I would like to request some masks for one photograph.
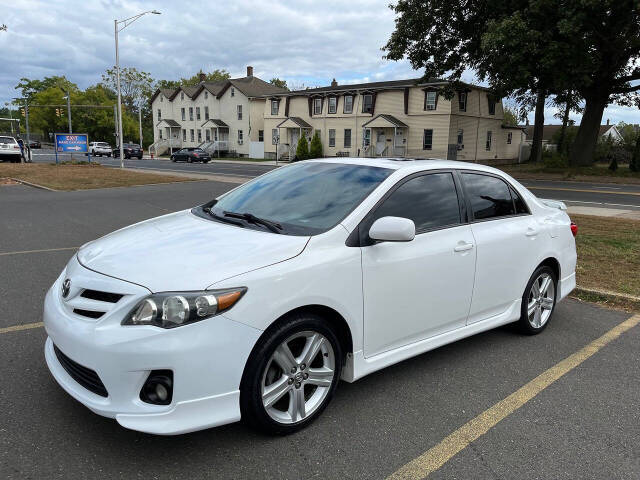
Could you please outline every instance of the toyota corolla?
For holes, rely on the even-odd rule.
[[[350,383],[372,372],[462,338],[515,321],[524,334],[540,334],[549,324],[556,304],[575,287],[576,254],[574,237],[577,231],[561,202],[540,200],[507,174],[486,166],[438,160],[348,159],[337,158],[303,162],[276,169],[198,207],[137,223],[82,246],[45,296],[44,319],[47,335],[45,354],[49,369],[63,389],[94,412],[117,420],[123,427],[156,434],[178,434],[243,420],[270,433],[285,434],[302,428],[319,416],[331,399],[340,379]]]

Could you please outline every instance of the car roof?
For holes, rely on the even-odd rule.
[[[319,159],[309,160],[307,162],[335,163],[368,166],[373,166],[396,170],[403,170],[407,173],[437,169],[461,169],[474,170],[498,174],[505,177],[504,172],[495,168],[480,164],[432,158],[424,159],[402,158],[372,158],[350,157],[331,157]]]

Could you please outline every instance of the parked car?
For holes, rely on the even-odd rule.
[[[137,144],[123,144],[123,148],[124,158],[129,158],[136,157],[139,159],[143,159],[143,149]],[[119,158],[120,154],[119,146],[113,150],[113,154],[115,158]]]
[[[89,153],[93,156],[101,156],[105,155],[110,158],[113,152],[111,147],[108,143],[104,142],[90,142],[89,147]]]
[[[550,322],[556,303],[574,290],[576,261],[575,227],[561,202],[540,200],[509,175],[488,166],[441,160],[333,158],[301,162],[271,171],[203,205],[139,223],[84,245],[66,266],[45,297],[46,361],[55,379],[72,396],[98,414],[114,418],[124,427],[154,434],[178,434],[243,420],[271,433],[286,434],[306,426],[323,412],[341,379],[350,383],[375,371],[443,345],[514,321],[527,335],[540,334]]]
[[[189,148],[184,148],[172,154],[170,158],[172,162],[185,161],[189,163],[195,162],[199,162],[208,163],[211,159],[210,155],[204,150],[200,148],[194,147],[187,147]]]
[[[36,140],[30,140],[29,143],[29,147],[32,149],[41,149],[41,142]]]
[[[21,152],[20,147],[17,141],[14,137],[8,136],[0,136],[0,160],[4,161],[8,161],[14,163],[21,163]]]

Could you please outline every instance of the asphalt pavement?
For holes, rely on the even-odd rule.
[[[158,437],[125,430],[114,421],[97,416],[66,394],[49,375],[43,357],[44,330],[39,327],[18,330],[10,327],[40,322],[44,294],[78,245],[133,222],[200,204],[230,188],[233,184],[204,181],[176,184],[71,192],[50,192],[17,185],[0,187],[0,347],[0,403],[4,410],[0,427],[0,478],[14,479],[31,478],[111,478],[196,479],[279,478],[382,479],[444,441],[452,433],[627,319],[631,315],[568,299],[559,304],[550,325],[541,336],[522,336],[509,326],[474,336],[382,370],[350,385],[342,381],[332,404],[312,426],[287,438],[261,435],[239,423],[176,437]],[[640,396],[638,349],[640,327],[634,326],[593,354],[452,457],[428,478],[492,479],[553,478],[626,479],[640,477],[640,429],[638,423]]]

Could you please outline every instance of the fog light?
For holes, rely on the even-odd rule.
[[[173,372],[170,370],[154,370],[149,375],[140,392],[140,399],[147,403],[159,405],[167,405],[171,403],[173,386]]]

